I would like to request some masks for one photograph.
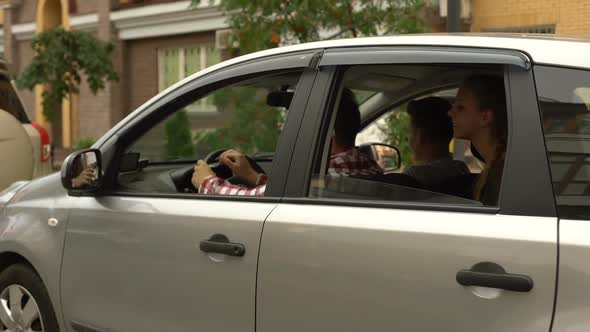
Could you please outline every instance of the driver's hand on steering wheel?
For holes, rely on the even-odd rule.
[[[208,165],[207,163],[202,160],[198,160],[197,164],[194,168],[194,172],[191,181],[194,187],[198,189],[202,183],[205,178],[212,175],[212,176],[216,176],[216,175]]]
[[[229,149],[220,155],[218,159],[220,163],[225,165],[230,168],[234,175],[238,176],[253,185],[256,185],[258,178],[260,174],[254,170],[250,163],[244,154],[235,150]]]

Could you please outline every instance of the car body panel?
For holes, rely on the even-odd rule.
[[[590,240],[588,237],[590,230],[590,223],[586,220],[572,220],[560,219],[559,238],[560,243],[559,260],[560,267],[559,272],[558,289],[555,312],[555,320],[552,332],[559,332],[586,331],[590,328],[590,322],[588,318],[590,314],[590,304],[588,300],[590,297],[590,264],[587,263],[590,252]]]
[[[263,223],[276,204],[202,200],[196,199],[116,197],[90,197],[70,198],[72,207],[66,241],[61,284],[65,320],[69,325],[73,322],[101,330],[128,331],[254,331],[255,292],[258,249]],[[209,239],[214,234],[224,234],[233,242],[242,243],[247,249],[244,257],[232,257],[216,254],[206,254],[199,249],[200,241]]]
[[[66,331],[61,318],[60,283],[61,266],[68,216],[68,209],[71,203],[71,199],[63,188],[58,173],[29,182],[17,191],[6,207],[0,211],[0,253],[13,253],[22,257],[32,265],[39,275],[47,289],[62,330]],[[55,227],[49,226],[49,218],[55,218],[58,222]]]
[[[469,213],[288,204],[279,204],[265,224],[259,265],[257,331],[360,331],[369,329],[373,331],[427,331],[435,329],[445,331],[545,331],[549,329],[553,307],[557,245],[557,222],[555,218],[530,217]],[[511,273],[529,275],[535,286],[529,294],[481,288],[474,294],[474,288],[460,286],[455,279],[456,272],[480,262],[495,262]],[[486,300],[485,295],[496,296]]]

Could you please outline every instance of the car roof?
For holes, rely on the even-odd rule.
[[[481,33],[436,33],[432,34],[408,34],[388,36],[351,38],[334,40],[327,40],[280,47],[252,53],[227,60],[221,63],[211,66],[184,79],[169,88],[173,89],[187,82],[216,70],[232,65],[265,57],[295,52],[310,51],[316,49],[325,49],[370,46],[429,46],[472,47],[494,49],[516,50],[528,54],[533,63],[560,66],[584,68],[590,69],[590,39],[581,37],[540,34]]]

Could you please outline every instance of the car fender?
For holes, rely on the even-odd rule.
[[[71,198],[67,196],[66,190],[62,187],[59,174],[55,174],[32,181],[14,194],[8,203],[0,212],[0,254],[12,253],[23,257],[38,273],[48,292],[58,320],[62,330],[66,330],[63,321],[60,293],[60,275],[68,215],[68,202]]]

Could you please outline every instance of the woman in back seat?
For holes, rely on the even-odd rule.
[[[452,121],[455,138],[470,140],[484,159],[485,167],[479,177],[475,186],[474,197],[485,205],[497,205],[504,162],[507,139],[507,114],[504,82],[502,76],[484,75],[473,75],[465,80],[460,87],[452,109],[449,113]]]

